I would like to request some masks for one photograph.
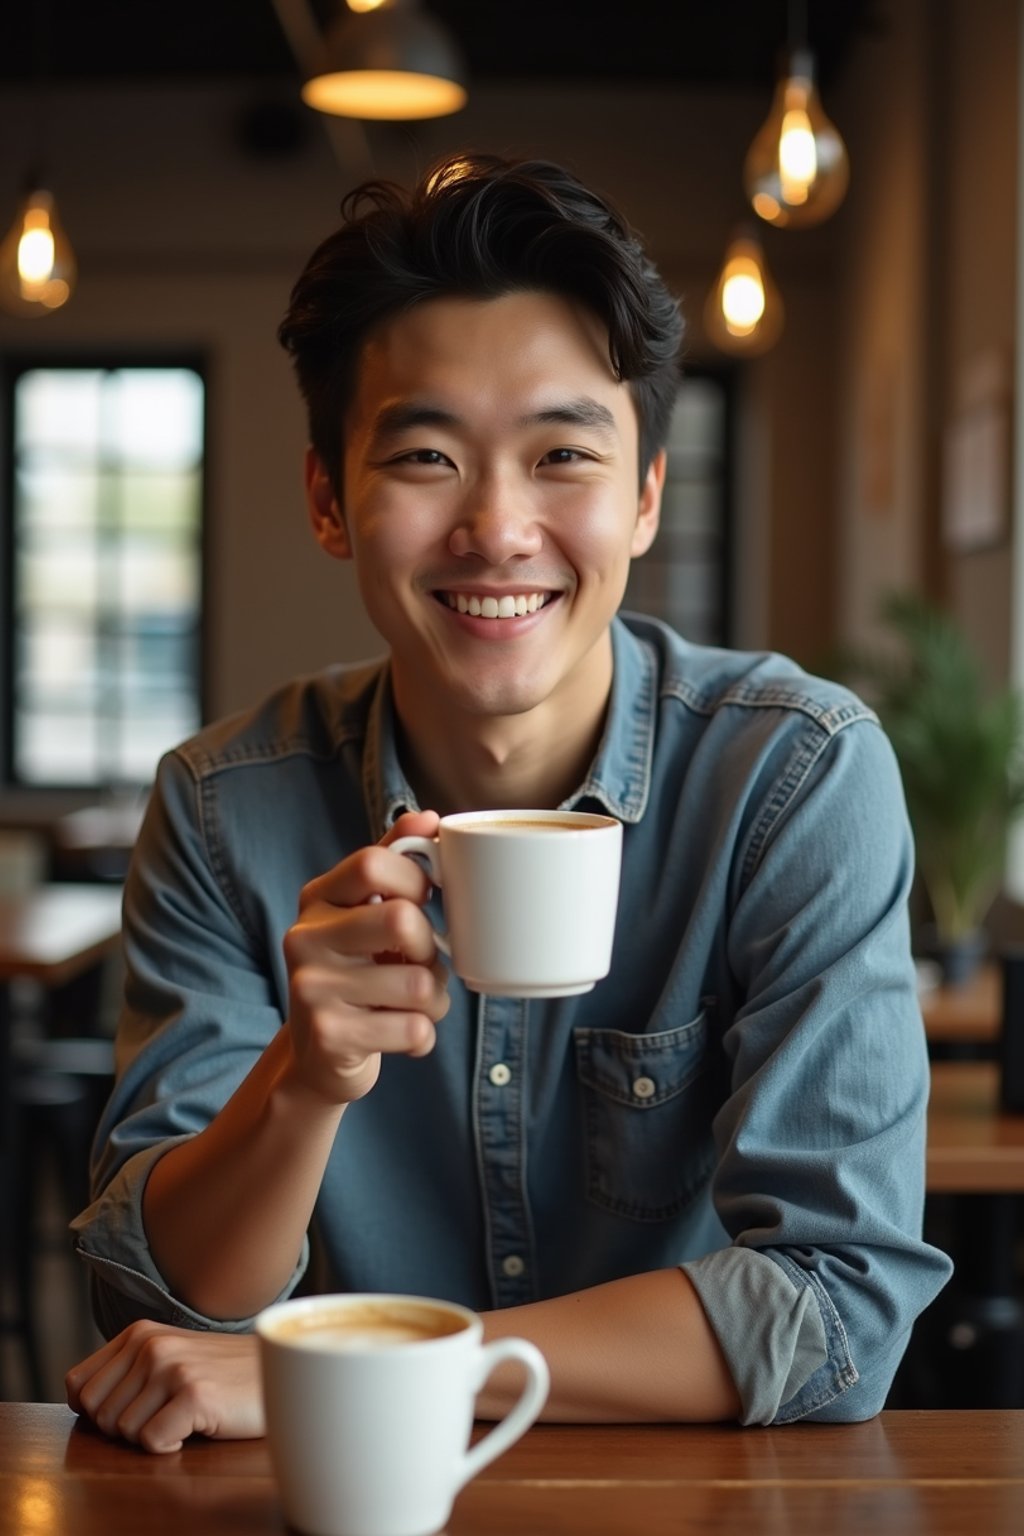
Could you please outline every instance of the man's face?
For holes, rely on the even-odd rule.
[[[577,713],[583,691],[607,693],[612,673],[608,624],[622,599],[631,557],[648,549],[656,530],[664,461],[659,456],[638,493],[638,424],[630,392],[611,372],[603,329],[589,314],[548,293],[521,292],[486,301],[457,298],[427,301],[384,324],[365,344],[355,394],[344,425],[343,523],[322,465],[311,456],[308,473],[311,509],[319,541],[334,555],[354,558],[365,608],[391,648],[396,699],[403,720],[462,710],[472,715],[511,716],[550,704],[553,718]]]

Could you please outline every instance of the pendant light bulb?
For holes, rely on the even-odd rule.
[[[20,205],[14,221],[0,247],[0,304],[9,313],[26,318],[41,317],[53,313],[67,302],[75,284],[76,266],[73,251],[59,219],[53,195],[34,182]]]
[[[728,247],[719,275],[706,301],[704,313],[705,328],[709,337],[720,350],[733,355],[750,356],[766,352],[778,339],[783,329],[784,309],[781,297],[768,271],[760,242],[749,231],[741,230],[735,234]]]
[[[745,187],[753,209],[764,220],[779,227],[809,227],[824,221],[837,209],[846,194],[849,178],[848,156],[842,138],[825,113],[815,84],[813,55],[804,48],[791,53],[788,70],[778,84],[768,118],[749,147],[744,169]]]

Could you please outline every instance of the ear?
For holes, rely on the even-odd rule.
[[[330,477],[322,461],[313,448],[308,446],[305,457],[304,478],[307,507],[315,537],[323,550],[335,559],[352,559],[352,550],[343,514],[337,500]]]
[[[662,449],[654,457],[648,469],[640,496],[637,519],[634,529],[630,550],[631,557],[642,555],[651,547],[659,527],[661,502],[666,473],[667,457],[666,451]]]

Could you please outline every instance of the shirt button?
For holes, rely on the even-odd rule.
[[[511,1079],[511,1071],[507,1064],[503,1063],[497,1063],[490,1069],[489,1076],[490,1082],[495,1086],[502,1087],[508,1084]]]
[[[644,1100],[651,1098],[656,1093],[656,1084],[649,1076],[642,1076],[634,1080],[632,1087],[635,1097],[639,1099]]]
[[[524,1274],[525,1266],[523,1259],[517,1255],[509,1255],[502,1261],[502,1269],[505,1276],[509,1278],[516,1278]]]

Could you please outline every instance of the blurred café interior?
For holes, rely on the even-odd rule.
[[[120,973],[117,943],[119,892],[158,755],[204,721],[247,706],[288,676],[380,653],[348,569],[323,559],[304,527],[302,405],[275,333],[293,280],[352,186],[371,175],[405,181],[441,154],[468,148],[560,160],[610,197],[643,235],[682,304],[688,330],[661,535],[631,576],[627,605],[660,614],[696,642],[783,651],[816,672],[911,645],[934,751],[956,782],[922,798],[918,858],[931,870],[956,836],[969,890],[944,928],[939,879],[915,892],[915,945],[933,1073],[926,1222],[958,1262],[957,1278],[920,1326],[894,1389],[894,1406],[1024,1407],[1024,1179],[1024,847],[1016,690],[1024,685],[1024,348],[1019,344],[1024,286],[1024,35],[1021,0],[515,0],[421,0],[460,85],[460,109],[420,119],[341,115],[306,104],[302,89],[344,22],[396,26],[406,6],[363,0],[180,0],[171,8],[40,0],[5,11],[0,38],[0,728],[0,1301],[0,1398],[62,1400],[64,1370],[97,1340],[65,1226],[86,1198],[86,1147],[111,1076]],[[915,721],[891,679],[878,709],[912,754]],[[982,820],[996,841],[964,851]],[[788,168],[778,144],[787,121],[795,149]]]

